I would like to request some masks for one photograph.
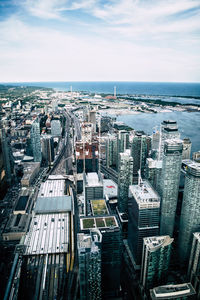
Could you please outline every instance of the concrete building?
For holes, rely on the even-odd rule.
[[[156,236],[154,237],[150,237],[144,238],[143,243],[142,263],[141,268],[141,283],[147,292],[151,288],[155,287],[156,285],[161,284],[164,279],[166,278],[168,269],[169,268],[172,245],[173,239],[168,236]]]
[[[101,251],[102,235],[100,231],[96,229],[97,230],[91,229],[90,234],[82,233],[78,233],[77,238],[78,257],[79,265],[79,272],[80,294],[80,300],[86,300],[90,299],[93,300],[97,299],[98,300],[102,299],[101,282]]]
[[[194,232],[193,235],[192,247],[191,249],[189,262],[188,269],[188,276],[196,292],[197,299],[200,299],[200,232]]]
[[[139,269],[141,264],[143,244],[143,238],[146,237],[157,236],[159,233],[159,226],[160,204],[160,198],[157,192],[155,191],[147,180],[143,180],[137,185],[131,185],[129,188],[129,199],[130,197],[128,212],[129,217],[128,230],[128,241],[129,247],[133,255],[135,262],[135,268]]]
[[[179,244],[180,258],[182,263],[187,263],[189,258],[191,248],[192,240],[192,234],[197,231],[200,231],[200,192],[199,194],[200,188],[200,163],[195,162],[191,161],[193,162],[189,162],[185,169],[186,170],[185,181],[184,191],[183,198],[180,223],[179,240]]]
[[[106,143],[106,166],[108,167],[112,167],[116,168],[118,156],[117,145],[117,138],[114,136],[110,135],[107,140]]]
[[[130,150],[126,150],[124,153],[120,153],[119,155],[118,174],[118,208],[121,213],[128,213],[128,193],[129,187],[132,183],[133,179],[133,159],[130,153]]]
[[[40,125],[38,119],[36,119],[32,124],[30,132],[31,142],[31,146],[33,154],[34,160],[36,162],[41,162],[42,158],[41,150],[40,133]]]
[[[179,185],[181,168],[182,156],[182,147],[183,149],[182,141],[178,139],[171,139],[165,141],[164,145],[164,149],[162,170],[160,184],[161,206],[160,235],[168,235],[173,236],[176,210],[177,204]]]
[[[23,176],[21,180],[21,183],[23,187],[28,187],[32,184],[34,180],[37,176],[40,170],[40,163],[38,162],[24,162],[23,165]]]
[[[100,172],[98,173],[88,173],[87,176],[84,172],[83,177],[83,188],[85,204],[84,213],[86,216],[90,210],[89,208],[90,204],[90,200],[101,199],[103,199],[103,179]]]
[[[12,182],[13,170],[14,164],[12,155],[12,151],[10,146],[9,144],[9,140],[7,136],[6,132],[4,128],[3,127],[0,131],[1,145],[2,153],[2,157],[4,162],[5,178],[6,183],[10,186]],[[4,176],[4,173],[3,174]]]

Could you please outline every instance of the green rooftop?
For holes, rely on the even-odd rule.
[[[86,229],[99,228],[97,229],[113,227],[118,227],[118,225],[116,221],[114,216],[105,217],[107,216],[103,217],[97,217],[81,218],[81,229]]]
[[[103,215],[108,215],[108,211],[105,200],[104,199],[101,199],[97,200],[91,200],[90,204],[91,202],[92,211],[94,216]]]

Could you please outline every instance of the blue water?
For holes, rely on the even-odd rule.
[[[57,90],[66,91],[70,91],[70,86],[72,86],[73,91],[83,91],[97,93],[108,93],[113,94],[114,86],[116,87],[117,94],[142,95],[148,95],[183,96],[200,97],[200,83],[167,83],[145,82],[116,82],[111,82],[30,82],[12,83],[8,83],[13,85],[22,86],[37,86],[53,88]]]
[[[157,128],[158,130],[160,125],[163,120],[171,119],[176,120],[179,128],[179,132],[181,133],[181,138],[189,137],[192,143],[192,152],[196,152],[196,151],[200,150],[200,112],[170,112],[166,113],[162,113],[152,114],[144,113],[133,115],[122,115],[117,117],[117,121],[122,121],[136,130],[143,130],[145,133],[150,134]]]

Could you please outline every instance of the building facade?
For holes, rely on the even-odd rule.
[[[161,205],[160,235],[168,235],[173,236],[176,209],[177,205],[180,176],[182,157],[182,147],[183,149],[182,141],[178,139],[171,139],[165,141],[164,148],[163,161],[161,177],[160,183]]]
[[[33,123],[31,127],[30,135],[31,139],[31,144],[34,160],[36,162],[41,162],[42,158],[41,149],[40,132],[40,125],[38,119],[36,119]]]
[[[190,254],[189,264],[188,269],[188,276],[192,284],[196,291],[197,297],[197,299],[200,299],[200,232],[195,232],[194,234],[193,232],[193,237],[192,246]]]

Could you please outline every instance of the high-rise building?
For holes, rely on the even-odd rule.
[[[51,134],[52,136],[56,136],[60,137],[62,133],[62,129],[60,120],[52,120],[51,123]]]
[[[101,250],[102,236],[101,232],[97,229],[91,229],[90,234],[82,233],[78,233],[77,238],[78,257],[79,265],[79,272],[80,294],[80,300],[87,300],[89,299],[94,300],[98,299],[98,300],[102,299],[101,294]]]
[[[146,167],[145,178],[148,179],[148,180],[155,189],[156,190],[160,189],[159,188],[159,184],[161,176],[162,168],[162,161],[160,160],[155,160],[151,158],[147,158],[146,161]]]
[[[189,262],[188,271],[188,276],[192,284],[196,291],[197,297],[197,299],[200,299],[200,232],[196,232],[194,233],[193,234],[193,240],[192,245]]]
[[[92,124],[92,131],[95,132],[96,132],[96,111],[95,110],[91,110],[89,113],[89,122],[93,123]]]
[[[188,138],[184,138],[183,141],[183,150],[182,157],[183,161],[185,159],[190,159],[191,152],[191,148],[192,144],[190,139]]]
[[[117,153],[116,166],[118,170],[119,164],[118,166],[119,160],[119,154],[124,152],[125,150],[129,148],[129,132],[125,130],[119,130],[117,136]]]
[[[101,199],[103,199],[103,179],[100,172],[98,173],[88,173],[87,176],[84,172],[83,175],[83,188],[85,205],[84,206],[84,214],[87,215],[90,210],[89,208],[90,204],[90,200]]]
[[[143,176],[144,174],[146,162],[146,158],[147,158],[149,153],[151,141],[150,137],[149,137],[144,134],[140,132],[136,132],[134,137],[133,138],[132,142],[131,155],[133,158],[133,183],[136,184],[138,180],[138,171],[141,170],[141,175]]]
[[[36,119],[32,124],[30,134],[31,140],[31,144],[34,160],[36,162],[41,162],[42,158],[41,150],[40,133],[40,125],[38,119]]]
[[[193,152],[192,159],[197,162],[200,163],[200,151],[196,151],[198,152]]]
[[[180,223],[179,242],[180,258],[183,263],[187,262],[189,258],[190,251],[192,242],[192,234],[197,231],[200,231],[200,163],[194,162],[192,161],[188,163],[185,169],[186,170],[185,181],[184,191],[183,198]]]
[[[118,157],[117,146],[117,138],[114,136],[112,136],[110,135],[107,140],[106,143],[106,163],[107,167],[114,167],[115,169],[117,162]]]
[[[177,122],[173,120],[164,120],[161,124],[161,140],[160,151],[159,158],[161,159],[163,158],[164,150],[164,146],[165,140],[172,139],[178,139],[180,138],[180,134],[178,130]]]
[[[167,272],[169,267],[172,245],[173,239],[168,236],[156,236],[154,237],[150,237],[144,238],[143,247],[142,259],[141,272],[141,282],[144,288],[147,290],[154,287],[159,284],[161,284],[164,278],[166,278]]]
[[[1,139],[2,155],[3,163],[3,167],[4,165],[3,171],[1,175],[2,176],[1,178],[3,179],[5,175],[6,184],[11,185],[13,172],[13,168],[14,166],[12,152],[8,139],[7,135],[4,128],[3,127],[0,131]]]
[[[121,259],[121,245],[122,241],[121,236],[121,231],[116,218],[114,215],[107,215],[103,216],[95,216],[97,217],[92,216],[80,218],[80,228],[81,232],[88,233],[89,230],[94,229],[99,229],[102,235],[102,244],[101,267],[102,281],[102,298],[105,299],[109,298],[110,296],[113,297],[118,295],[120,287],[120,281]]]
[[[141,263],[143,244],[143,238],[146,237],[157,236],[159,233],[159,226],[160,204],[160,198],[157,192],[155,191],[147,180],[143,180],[137,185],[131,185],[129,188],[129,198],[130,198],[128,210],[129,219],[128,228],[128,241],[129,247],[133,255],[134,261],[135,259],[136,268],[139,268]]]
[[[128,195],[129,185],[131,185],[133,176],[132,174],[133,170],[133,159],[130,154],[130,150],[126,150],[124,153],[120,153],[119,156],[118,175],[118,208],[121,213],[125,212],[128,213]]]
[[[43,135],[41,139],[42,153],[42,157],[46,166],[47,166],[51,165],[54,160],[54,144],[53,137],[50,135]]]
[[[183,149],[182,141],[178,139],[171,139],[165,141],[164,145],[164,149],[162,170],[160,183],[161,205],[160,235],[168,235],[173,236],[176,209],[177,205],[180,176],[182,157],[182,147]]]

